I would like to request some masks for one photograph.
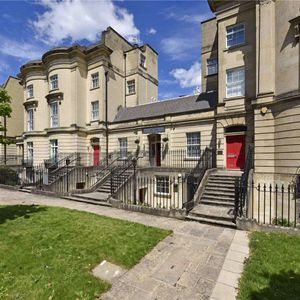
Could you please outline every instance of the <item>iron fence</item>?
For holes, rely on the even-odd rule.
[[[23,156],[21,155],[9,155],[3,156],[5,155],[0,155],[0,165],[17,166],[21,166],[23,163]]]
[[[297,187],[296,185],[270,184],[256,184],[256,186],[253,181],[248,187],[249,192],[247,200],[243,209],[241,209],[237,212],[237,216],[256,219],[258,223],[300,228],[300,199],[297,198]],[[245,187],[241,187],[240,191],[242,192]]]
[[[129,179],[115,183],[119,186],[113,196],[125,204],[130,204],[152,208],[163,209],[182,209],[185,198],[186,190],[185,185],[186,181],[185,177],[165,175],[147,176],[132,174]]]

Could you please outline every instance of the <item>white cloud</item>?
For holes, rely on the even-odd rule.
[[[155,28],[151,27],[151,28],[147,30],[147,33],[153,35],[154,35],[158,32],[157,31]]]
[[[10,69],[9,65],[4,61],[0,60],[0,71],[1,73],[6,72],[8,72]]]
[[[38,47],[32,44],[22,41],[17,41],[6,37],[2,35],[0,35],[0,39],[1,43],[0,52],[3,54],[14,57],[24,59],[30,60],[33,59],[39,59],[43,53],[44,49]]]
[[[169,37],[171,38],[166,38],[161,41],[161,46],[164,52],[168,55],[169,55],[172,60],[182,60],[190,58],[195,55],[195,50],[199,50],[199,53],[200,51],[200,42],[198,38],[190,37]],[[199,54],[200,57],[200,53]]]
[[[201,64],[198,62],[196,62],[188,69],[181,68],[173,69],[170,73],[179,83],[181,88],[189,88],[194,87],[201,86]]]
[[[100,38],[100,33],[109,26],[113,27],[119,33],[130,41],[135,42],[139,41],[139,32],[134,23],[134,16],[125,9],[119,7],[111,0],[95,1],[73,0],[60,1],[42,0],[40,4],[47,10],[43,13],[38,15],[38,19],[31,22],[38,38],[43,40],[46,44],[57,44],[67,39],[71,39],[72,42],[86,39],[93,42]]]

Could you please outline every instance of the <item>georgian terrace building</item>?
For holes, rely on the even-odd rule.
[[[247,145],[254,144],[254,180],[265,182],[290,182],[294,179],[300,165],[300,66],[299,42],[300,1],[267,0],[253,1],[220,1],[208,0],[210,6],[216,17],[202,23],[202,89],[206,91],[211,90],[218,90],[218,96],[215,119],[216,124],[217,168],[243,168],[244,164]]]
[[[65,48],[55,48],[45,53],[41,60],[31,61],[21,67],[21,76],[24,89],[25,120],[23,138],[27,163],[35,165],[43,163],[45,159],[56,159],[59,153],[69,153],[73,152],[90,153],[97,164],[101,154],[105,152],[108,142],[108,125],[114,118],[120,108],[140,105],[157,99],[158,72],[157,53],[147,44],[143,46],[132,45],[110,27],[102,33],[102,38],[100,42],[89,47],[85,47],[77,45]]]

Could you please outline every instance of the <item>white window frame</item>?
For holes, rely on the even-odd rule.
[[[226,46],[228,49],[233,47],[245,44],[246,36],[245,24],[244,23],[240,23],[230,26],[226,27]],[[243,32],[243,41],[239,42],[235,42],[234,44],[229,45],[229,38],[232,34],[232,36],[239,34],[241,32]],[[229,33],[230,30],[233,30],[239,27],[240,27],[242,28],[234,32],[231,32]]]
[[[29,84],[31,85],[28,85],[26,89],[27,91],[27,98],[33,98],[34,97],[34,93],[33,84]]]
[[[119,143],[120,158],[127,158],[128,154],[128,141],[127,137],[123,138],[120,138],[118,139]]]
[[[186,133],[186,138],[187,144],[186,152],[187,158],[195,159],[199,159],[201,155],[201,134],[198,130],[198,132],[190,132]]]
[[[226,98],[242,97],[245,96],[245,68],[243,67],[238,67],[240,68],[235,68],[226,70]],[[229,76],[234,73],[236,73],[239,72],[238,76],[241,77],[240,79],[235,82],[228,82]],[[240,92],[233,92],[234,88],[237,90],[239,86],[240,84]]]
[[[91,119],[92,121],[96,121],[99,120],[99,101],[92,101],[91,104]],[[97,105],[96,110],[94,106],[96,105],[96,107]]]
[[[213,75],[218,73],[218,59],[216,58],[209,58],[211,59],[207,59],[207,75]],[[214,61],[214,63],[211,62]]]
[[[99,72],[98,72],[91,74],[91,89],[94,89],[99,88],[100,84],[99,77]]]
[[[33,108],[29,108],[28,110],[27,108],[27,131],[33,131],[34,129],[34,110]]]
[[[155,176],[155,193],[161,195],[166,195],[166,196],[170,195],[171,188],[170,181],[170,177],[168,176]]]
[[[136,92],[135,79],[131,79],[133,80],[128,80],[127,83],[127,93],[128,95],[135,94]]]
[[[28,163],[32,163],[33,161],[33,142],[27,142],[27,161]]]
[[[59,127],[59,123],[58,110],[58,102],[53,102],[51,103],[50,104],[50,126],[51,128],[55,128]],[[56,111],[53,109],[56,108]]]
[[[58,160],[58,140],[56,139],[52,139],[54,140],[50,140],[50,158],[53,162],[57,162]]]
[[[140,53],[140,66],[143,66],[141,67],[146,68],[146,56],[142,53]]]
[[[57,74],[53,74],[55,75],[50,76],[50,90],[54,90],[58,89],[58,76]]]

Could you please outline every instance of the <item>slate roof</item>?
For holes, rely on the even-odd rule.
[[[202,93],[199,95],[195,95],[176,98],[157,102],[128,108],[124,108],[120,109],[115,118],[113,122],[115,123],[135,120],[142,119],[149,119],[157,117],[162,117],[168,115],[180,114],[185,113],[204,110],[214,109],[217,103],[217,92],[208,92],[206,93]]]

